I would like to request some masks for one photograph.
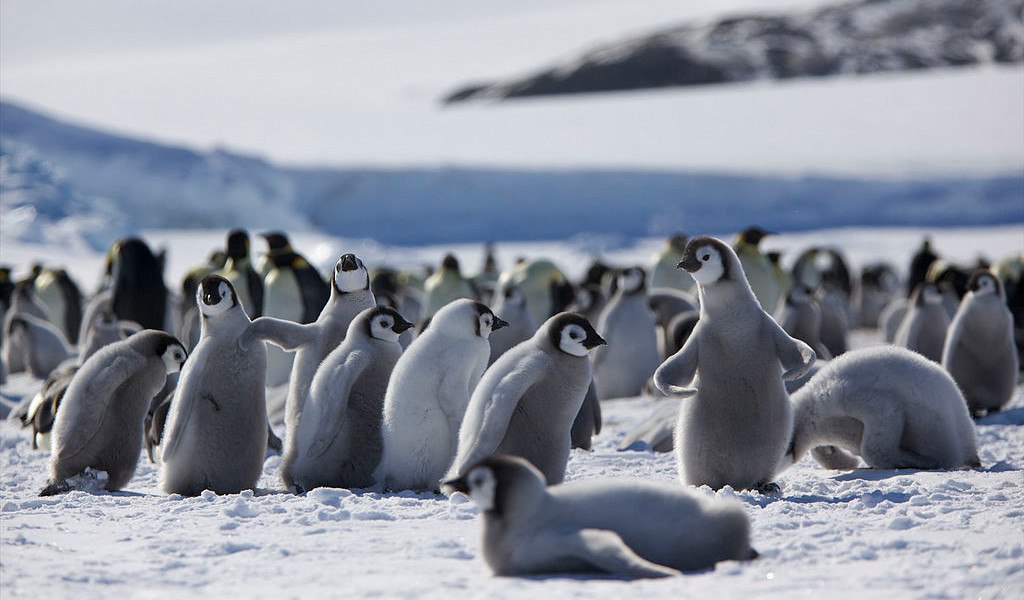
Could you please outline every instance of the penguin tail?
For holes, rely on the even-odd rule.
[[[67,481],[60,481],[58,482],[51,482],[39,492],[39,496],[42,497],[51,496],[69,492],[72,488]]]

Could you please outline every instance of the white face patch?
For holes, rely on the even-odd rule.
[[[709,285],[719,280],[723,275],[725,271],[721,255],[717,249],[710,245],[701,245],[697,250],[695,255],[697,259],[701,264],[701,268],[694,272],[689,273],[699,285]]]
[[[940,293],[935,287],[930,286],[923,289],[923,297],[924,303],[929,304],[939,304],[943,301]]]
[[[575,356],[587,356],[588,350],[584,345],[587,335],[586,331],[580,326],[575,324],[570,324],[562,328],[560,335],[559,347],[562,351]]]
[[[165,365],[167,375],[180,371],[182,365],[186,358],[187,354],[183,347],[177,344],[173,344],[168,346],[161,357]]]
[[[984,277],[978,277],[977,284],[978,288],[974,293],[979,296],[993,295],[998,294],[998,289],[995,282],[991,277],[986,276]]]
[[[484,313],[478,317],[480,337],[487,340],[492,330],[493,320],[493,315]]]
[[[496,479],[491,469],[483,466],[472,469],[466,479],[469,489],[469,495],[474,502],[479,506],[482,511],[492,510],[495,505]]]
[[[340,291],[345,293],[349,293],[365,289],[368,284],[368,273],[360,260],[358,268],[350,271],[343,271],[339,268],[336,268],[334,278],[335,284]]]
[[[644,276],[640,270],[634,268],[630,268],[620,275],[619,284],[622,289],[627,293],[635,292],[643,283]]]
[[[370,329],[372,338],[384,340],[397,340],[399,336],[392,328],[394,325],[394,319],[388,315],[380,315],[372,319]]]
[[[233,305],[233,292],[230,285],[226,282],[222,282],[218,286],[217,295],[220,299],[215,298],[216,302],[212,304],[208,304],[204,298],[204,291],[201,285],[197,293],[197,301],[201,312],[204,316],[213,317],[226,313]]]

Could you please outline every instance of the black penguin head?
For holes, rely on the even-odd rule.
[[[404,319],[397,311],[389,307],[378,306],[366,310],[365,325],[365,333],[372,338],[387,341],[397,341],[399,335],[413,327],[413,324]]]
[[[688,241],[689,236],[682,232],[678,232],[669,237],[668,244],[672,249],[678,252],[683,252]]]
[[[775,233],[767,231],[756,226],[752,226],[745,229],[738,234],[739,241],[756,246],[757,246],[762,239],[770,235],[775,235]]]
[[[549,340],[553,346],[570,355],[582,357],[587,355],[589,350],[608,343],[596,331],[588,319],[578,313],[564,312],[549,319],[547,325]]]
[[[538,469],[522,458],[504,455],[492,456],[470,466],[461,477],[442,482],[442,487],[445,491],[452,492],[458,491],[469,495],[485,514],[494,517],[500,517],[517,494],[526,493],[544,494],[546,484],[544,477]]]
[[[457,273],[460,272],[460,265],[456,257],[451,254],[447,254],[443,259],[440,267],[444,270],[449,270],[453,271]]]
[[[493,313],[491,309],[486,305],[477,301],[473,301],[476,315],[476,321],[475,325],[476,335],[487,340],[491,332],[495,331],[507,326],[509,324]]]
[[[646,288],[646,273],[644,269],[638,266],[634,266],[623,269],[619,274],[618,279],[618,288],[622,290],[625,295],[644,292]]]
[[[1000,297],[1004,296],[1003,286],[1001,281],[991,271],[980,269],[973,272],[968,283],[967,287],[970,292],[977,296],[982,296],[995,295]]]
[[[228,232],[226,253],[228,257],[237,260],[243,259],[249,257],[249,236],[245,229],[234,229]]]
[[[264,238],[268,246],[270,252],[286,250],[291,250],[290,242],[284,232],[276,231],[260,234],[260,237]]]
[[[223,277],[218,275],[209,275],[202,280],[197,290],[197,304],[203,318],[219,316],[229,311],[232,307],[239,306],[235,291],[231,283]]]
[[[370,284],[369,273],[361,260],[355,254],[349,253],[341,256],[338,261],[335,268],[333,278],[333,286],[338,293],[350,293],[361,290],[370,290]]]
[[[733,251],[723,242],[713,237],[701,236],[690,240],[683,255],[683,260],[676,266],[684,269],[691,274],[698,284],[709,285],[721,280],[731,278],[730,258]]]

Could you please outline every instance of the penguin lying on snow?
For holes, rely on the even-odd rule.
[[[710,498],[678,486],[635,479],[593,480],[546,487],[542,474],[525,460],[517,457],[495,456],[469,466],[465,476],[446,482],[446,486],[470,495],[482,511],[482,544],[484,561],[497,576],[568,572],[597,572],[632,578],[670,576],[709,567],[722,560],[748,560],[758,557],[749,542],[750,523],[739,501]]]
[[[913,468],[920,469],[979,467],[975,430],[962,395],[950,375],[938,365],[913,352],[894,346],[881,346],[851,351],[829,362],[802,388],[793,396],[794,418],[793,437],[782,464],[785,468],[796,463],[808,450],[830,445],[828,452],[815,454],[815,458],[829,469],[852,469],[858,465],[857,455],[862,457],[869,467],[887,469]]]

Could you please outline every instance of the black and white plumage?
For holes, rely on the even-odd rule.
[[[589,351],[606,343],[583,316],[573,313],[560,313],[547,321],[532,338],[511,349],[488,369],[474,391],[459,431],[458,450],[448,477],[462,475],[469,466],[491,455],[504,454],[523,457],[540,470],[550,485],[563,481],[571,446],[571,429],[591,382],[592,370]]]
[[[405,351],[393,370],[385,397],[382,429],[384,445],[382,460],[375,475],[376,482],[386,490],[408,490],[431,491],[439,489],[440,480],[450,466],[457,450],[459,429],[471,396],[487,365],[490,350],[488,340],[490,333],[507,325],[484,304],[468,299],[460,299],[446,305],[434,315],[429,326]]]
[[[782,465],[787,467],[796,462],[807,452],[824,446],[828,450],[816,452],[814,458],[829,468],[851,469],[857,466],[859,456],[869,467],[888,469],[908,468],[925,469],[969,467],[980,467],[974,425],[970,418],[964,398],[950,375],[938,365],[916,353],[895,346],[881,346],[851,351],[829,362],[793,396],[794,418],[793,438]]]
[[[263,315],[263,281],[259,274],[254,269],[250,254],[250,240],[247,232],[242,229],[234,229],[229,232],[227,237],[225,266],[216,273],[222,276],[230,282],[234,288],[240,303],[247,314],[252,320]]]
[[[763,310],[750,289],[736,255],[728,245],[716,238],[700,237],[690,241],[681,264],[697,281],[700,298],[700,319],[683,348],[659,367],[653,381],[665,393],[683,398],[675,433],[675,451],[682,481],[692,485],[708,485],[715,489],[728,485],[738,489],[756,488],[767,492],[777,488],[771,483],[779,461],[787,447],[793,419],[784,380],[799,378],[815,361],[815,352],[804,343],[792,338]]]
[[[165,493],[195,496],[208,489],[218,493],[234,493],[254,487],[260,477],[268,436],[268,430],[264,383],[266,363],[265,346],[249,330],[252,324],[242,307],[231,284],[222,276],[210,275],[202,280],[196,295],[202,319],[202,333],[190,359],[182,371],[170,408],[164,433],[160,486]]]
[[[392,308],[375,307],[362,311],[350,324],[344,341],[324,359],[314,378],[301,420],[293,436],[288,437],[282,465],[287,465],[291,483],[299,491],[322,487],[362,488],[374,484],[373,474],[380,461],[382,450],[381,426],[384,398],[391,372],[402,353],[399,335],[413,326]]]
[[[112,295],[111,301],[113,311],[119,320],[133,321],[148,329],[164,329],[168,302],[168,294],[163,278],[163,261],[155,255],[145,242],[137,238],[126,238],[118,241],[113,245],[108,255],[107,274]]]
[[[66,479],[82,473],[88,468],[107,473],[106,489],[113,491],[123,488],[134,474],[143,444],[143,423],[148,406],[154,395],[163,387],[168,373],[177,372],[186,358],[186,350],[176,338],[160,331],[144,330],[125,340],[108,345],[89,358],[78,371],[68,387],[53,426],[52,439],[52,453],[49,465],[50,482],[40,495],[48,495],[69,490]]]
[[[998,411],[1011,400],[1016,386],[1019,360],[1014,340],[1013,319],[1006,302],[1004,289],[1001,281],[988,271],[978,271],[973,274],[968,285],[968,291],[949,327],[943,350],[942,363],[961,389],[972,413],[979,414]]]
[[[637,479],[602,479],[547,486],[541,473],[524,459],[499,455],[469,466],[465,475],[445,484],[470,496],[482,510],[482,557],[495,575],[508,576],[553,573],[604,573],[629,578],[664,577],[709,567],[722,560],[748,560],[758,557],[750,544],[750,523],[741,505],[736,501],[713,498],[673,485]]]

